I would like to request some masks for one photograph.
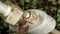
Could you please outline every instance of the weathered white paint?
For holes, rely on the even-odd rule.
[[[0,15],[4,17],[6,17],[7,15],[7,17],[5,21],[10,24],[15,25],[19,20],[22,16],[23,15],[23,11],[22,11],[16,7],[15,6],[13,10],[12,7],[3,3],[4,2],[0,2]]]
[[[38,16],[36,17],[38,17],[36,21],[32,21],[35,23],[32,24],[28,23],[28,24],[30,28],[29,29],[29,33],[34,34],[46,34],[54,30],[56,24],[55,20],[44,12],[36,9],[29,9],[31,10],[26,10],[28,11],[35,12]]]
[[[28,25],[29,25],[29,29],[28,33],[33,34],[46,34],[54,30],[56,24],[55,20],[44,12],[36,9],[29,9],[31,10],[26,10],[26,12],[31,11],[31,12],[35,12],[36,13],[38,18],[37,19],[36,21],[33,21],[33,24],[29,23],[25,24]],[[14,27],[16,26],[12,27],[10,24],[10,29],[14,31],[18,31],[18,26]],[[28,16],[29,16],[29,15],[28,14]]]
[[[36,10],[36,9],[27,10],[27,11],[36,12],[36,13],[38,16],[37,16],[38,17],[36,21],[33,21],[34,23],[33,24],[28,23],[27,25],[29,25],[30,27],[29,27],[29,33],[31,33],[31,34],[46,34],[52,31],[52,30],[54,30],[56,24],[55,20],[44,12],[39,10]],[[2,3],[2,2],[0,2],[0,14],[2,14],[3,16],[7,16],[10,12],[11,11],[11,7]],[[11,18],[8,19],[7,17],[7,22],[10,22],[11,23],[9,19]],[[29,15],[26,15],[26,19]],[[13,25],[17,24],[14,22]],[[11,15],[10,16],[11,17]],[[13,13],[12,14],[13,14]],[[20,14],[20,13],[19,13]],[[22,14],[23,14],[23,13]],[[19,15],[18,16],[19,16]],[[14,18],[14,17],[13,17]],[[19,18],[20,18],[20,17]],[[16,20],[16,19],[15,19]],[[18,19],[19,20],[19,19]],[[9,21],[8,20],[9,20]],[[15,23],[15,24],[14,23]]]
[[[4,16],[7,16],[11,11],[11,7],[10,6],[5,4],[0,1],[0,14]]]
[[[20,20],[23,14],[23,12],[17,8],[15,10],[10,13],[6,20],[6,22],[10,23],[8,24],[16,25],[19,20],[19,18]]]

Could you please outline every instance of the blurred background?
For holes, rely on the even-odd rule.
[[[9,1],[13,2],[14,3],[15,1],[16,5],[18,5],[22,10],[33,9],[37,9],[41,10],[45,12],[49,15],[53,17],[56,21],[57,22],[56,29],[60,31],[60,0],[8,0]],[[9,24],[3,21],[1,17],[0,18],[0,34],[9,34],[13,32],[14,31],[9,31]],[[0,1],[4,2],[7,1],[7,0],[0,0]]]

